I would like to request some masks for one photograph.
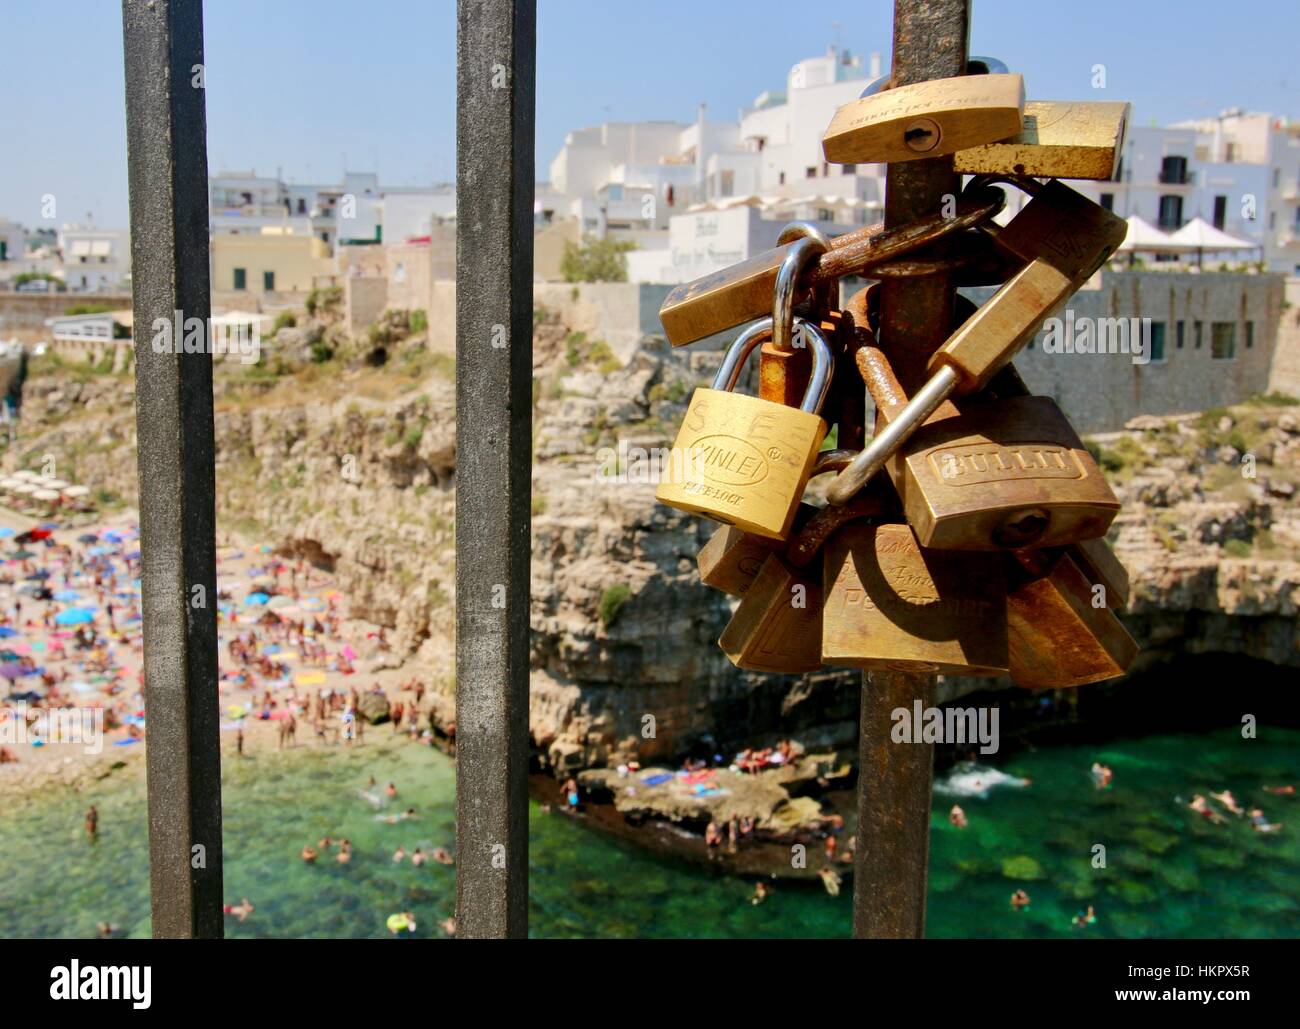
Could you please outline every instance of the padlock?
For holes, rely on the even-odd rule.
[[[801,504],[812,513],[803,519],[782,551],[769,551],[718,642],[736,666],[759,671],[794,673],[811,671],[821,667],[822,593],[821,548],[828,537],[849,521],[880,516],[893,511],[889,501],[877,490],[864,492],[850,505],[817,509]],[[820,453],[813,474],[841,469],[853,456],[852,451],[838,450]]]
[[[1115,178],[1123,148],[1131,107],[1125,102],[1095,102],[1027,101],[1024,108],[1022,128],[1018,135],[1000,142],[989,143],[956,152],[953,157],[955,172],[963,174],[993,174],[1065,179],[1110,180]]]
[[[821,665],[822,584],[816,570],[798,570],[775,552],[767,557],[718,641],[721,648],[735,666],[749,670],[793,674],[817,670]]]
[[[1071,687],[1113,678],[1124,674],[1138,653],[1138,646],[1111,609],[1112,596],[1127,589],[1126,579],[1112,588],[1093,580],[1096,564],[1089,568],[1088,559],[1106,561],[1098,547],[1091,547],[1091,553],[1077,546],[1059,549],[1022,552],[1008,558],[1007,621],[1011,679],[1020,687],[1040,689]]]
[[[686,345],[754,319],[772,308],[776,277],[791,244],[784,244],[722,270],[676,286],[665,299],[658,314],[666,337],[673,347]],[[837,284],[841,278],[862,273],[954,233],[960,233],[989,221],[1005,207],[1006,197],[1000,188],[969,188],[957,199],[955,211],[939,212],[898,227],[886,229],[880,224],[865,226],[829,240],[830,248],[809,268],[797,286],[800,290]]]
[[[1013,137],[1023,131],[1024,79],[1016,73],[968,75],[924,81],[885,90],[847,103],[837,110],[822,139],[825,160],[836,163],[891,163],[943,156],[964,149]]]
[[[813,371],[800,409],[732,392],[748,354],[772,331],[772,318],[766,318],[747,329],[728,350],[711,388],[696,389],[675,442],[668,472],[656,491],[656,500],[678,509],[706,515],[749,532],[778,539],[787,539],[798,503],[828,428],[819,412],[829,388],[833,362],[827,342],[815,325],[801,324],[800,330],[813,349]]]
[[[806,390],[812,367],[812,354],[802,339],[794,340],[786,328],[794,325],[793,312],[796,283],[812,260],[828,249],[830,242],[819,229],[806,221],[788,224],[778,238],[779,245],[790,243],[782,262],[775,282],[772,314],[774,330],[770,338],[761,345],[759,356],[759,398],[797,408]],[[829,300],[828,289],[819,286],[815,309],[823,309]],[[833,337],[825,332],[826,325],[823,321],[820,325],[834,353]],[[816,310],[815,315],[820,321],[823,310]]]
[[[831,503],[844,504],[895,453],[947,398],[977,393],[1013,358],[1036,331],[1117,248],[1127,233],[1127,222],[1055,180],[1035,190],[1030,201],[994,239],[1002,250],[1029,262],[953,333],[928,362],[929,379],[826,491]]]
[[[827,542],[823,556],[824,606],[822,613],[822,659],[825,664],[863,668],[881,668],[913,672],[989,676],[1005,675],[1009,667],[1005,570],[1001,554],[958,553],[923,549],[908,525],[855,521],[841,529]]]
[[[779,539],[756,535],[732,525],[719,526],[697,555],[697,565],[701,579],[704,584],[733,596],[743,597],[749,589],[767,557],[783,547],[784,543]],[[800,502],[792,528],[795,532],[817,512],[819,508]]]
[[[903,503],[907,519],[924,547],[947,550],[990,550],[1053,546],[1104,536],[1121,506],[1101,471],[1056,403],[1049,397],[1005,396],[994,399],[974,398],[955,405],[948,400],[890,457],[885,466]],[[870,369],[863,375],[886,425],[904,408],[907,400],[882,350],[871,345],[859,351],[858,362]]]

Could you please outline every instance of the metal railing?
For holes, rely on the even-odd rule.
[[[528,917],[527,830],[532,362],[532,301],[536,0],[457,0],[457,551],[456,588],[458,936],[525,937]],[[210,317],[208,188],[201,0],[123,0],[140,480],[151,899],[154,937],[221,937],[223,919],[215,552],[215,495],[212,366],[207,356],[153,351],[150,328],[155,318]],[[933,677],[884,672],[863,678],[854,928],[862,936],[918,936],[924,928],[932,747],[889,745],[890,709],[933,700]],[[968,55],[969,0],[897,0],[893,74],[899,84],[961,73]],[[945,276],[919,283],[885,283],[882,323],[920,361],[945,337],[954,289]],[[950,158],[892,166],[888,173],[887,221],[902,222],[934,206],[957,185]]]

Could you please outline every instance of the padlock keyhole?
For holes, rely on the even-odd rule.
[[[906,127],[903,135],[904,143],[907,147],[915,152],[922,153],[932,150],[938,145],[941,137],[941,131],[937,122],[929,118],[919,118]]]
[[[993,541],[999,546],[1017,548],[1028,546],[1041,538],[1046,531],[1050,521],[1049,513],[1041,509],[1033,509],[1028,511],[1020,512],[1005,519],[993,532]]]

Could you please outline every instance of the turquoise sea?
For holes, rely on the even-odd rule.
[[[997,787],[985,798],[936,794],[933,814],[928,934],[934,937],[1300,937],[1300,797],[1272,797],[1261,786],[1300,781],[1300,731],[1262,728],[1258,739],[1243,740],[1237,731],[1154,736],[1094,746],[1064,745],[1019,753],[995,764],[1001,772],[1033,780],[1029,787]],[[400,909],[416,913],[419,937],[441,937],[440,922],[454,911],[454,869],[431,862],[420,868],[391,860],[396,847],[454,847],[453,761],[424,747],[387,741],[353,750],[313,750],[225,758],[225,899],[248,898],[257,908],[245,923],[227,919],[228,937],[386,937],[385,918]],[[851,932],[851,890],[833,899],[818,886],[781,886],[763,905],[751,905],[752,883],[650,856],[533,805],[531,813],[531,934],[540,937],[843,937]],[[90,791],[48,793],[0,811],[0,937],[85,937],[104,919],[133,936],[148,936],[147,833],[142,777],[132,773],[103,780]],[[1258,804],[1283,829],[1275,834],[1256,834],[1242,817],[1214,826],[1178,802],[1227,787],[1243,805]],[[302,845],[328,835],[352,840],[355,860],[343,867],[325,855],[312,867],[297,858]],[[379,808],[362,795],[370,778],[398,785],[399,797]],[[93,847],[85,839],[81,816],[92,801],[100,811],[101,838]],[[1113,788],[1098,792],[1088,774],[1094,760],[1114,769]],[[376,820],[412,804],[421,818],[398,825]],[[1070,919],[1090,903],[1097,909],[1096,925],[1078,930]],[[946,819],[954,800],[965,808],[970,827],[957,831]],[[1031,894],[1030,908],[1014,913],[1007,901],[1017,886]],[[1105,868],[1094,867],[1096,845],[1105,846]]]

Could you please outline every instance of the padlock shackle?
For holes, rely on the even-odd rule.
[[[796,318],[803,326],[803,331],[812,342],[812,367],[807,388],[799,409],[805,413],[819,414],[830,387],[833,368],[833,357],[828,343],[818,327],[806,319]],[[752,324],[736,339],[728,350],[712,384],[712,389],[727,392],[732,391],[750,354],[764,338],[772,335],[773,319],[768,317]]]
[[[822,232],[807,223],[791,223],[778,239],[779,243],[791,229],[798,233],[786,253],[778,270],[774,289],[772,342],[777,349],[788,351],[792,349],[792,335],[794,319],[793,309],[797,282],[804,271],[814,260],[829,249],[829,241]],[[802,234],[805,227],[812,232],[806,235]]]

